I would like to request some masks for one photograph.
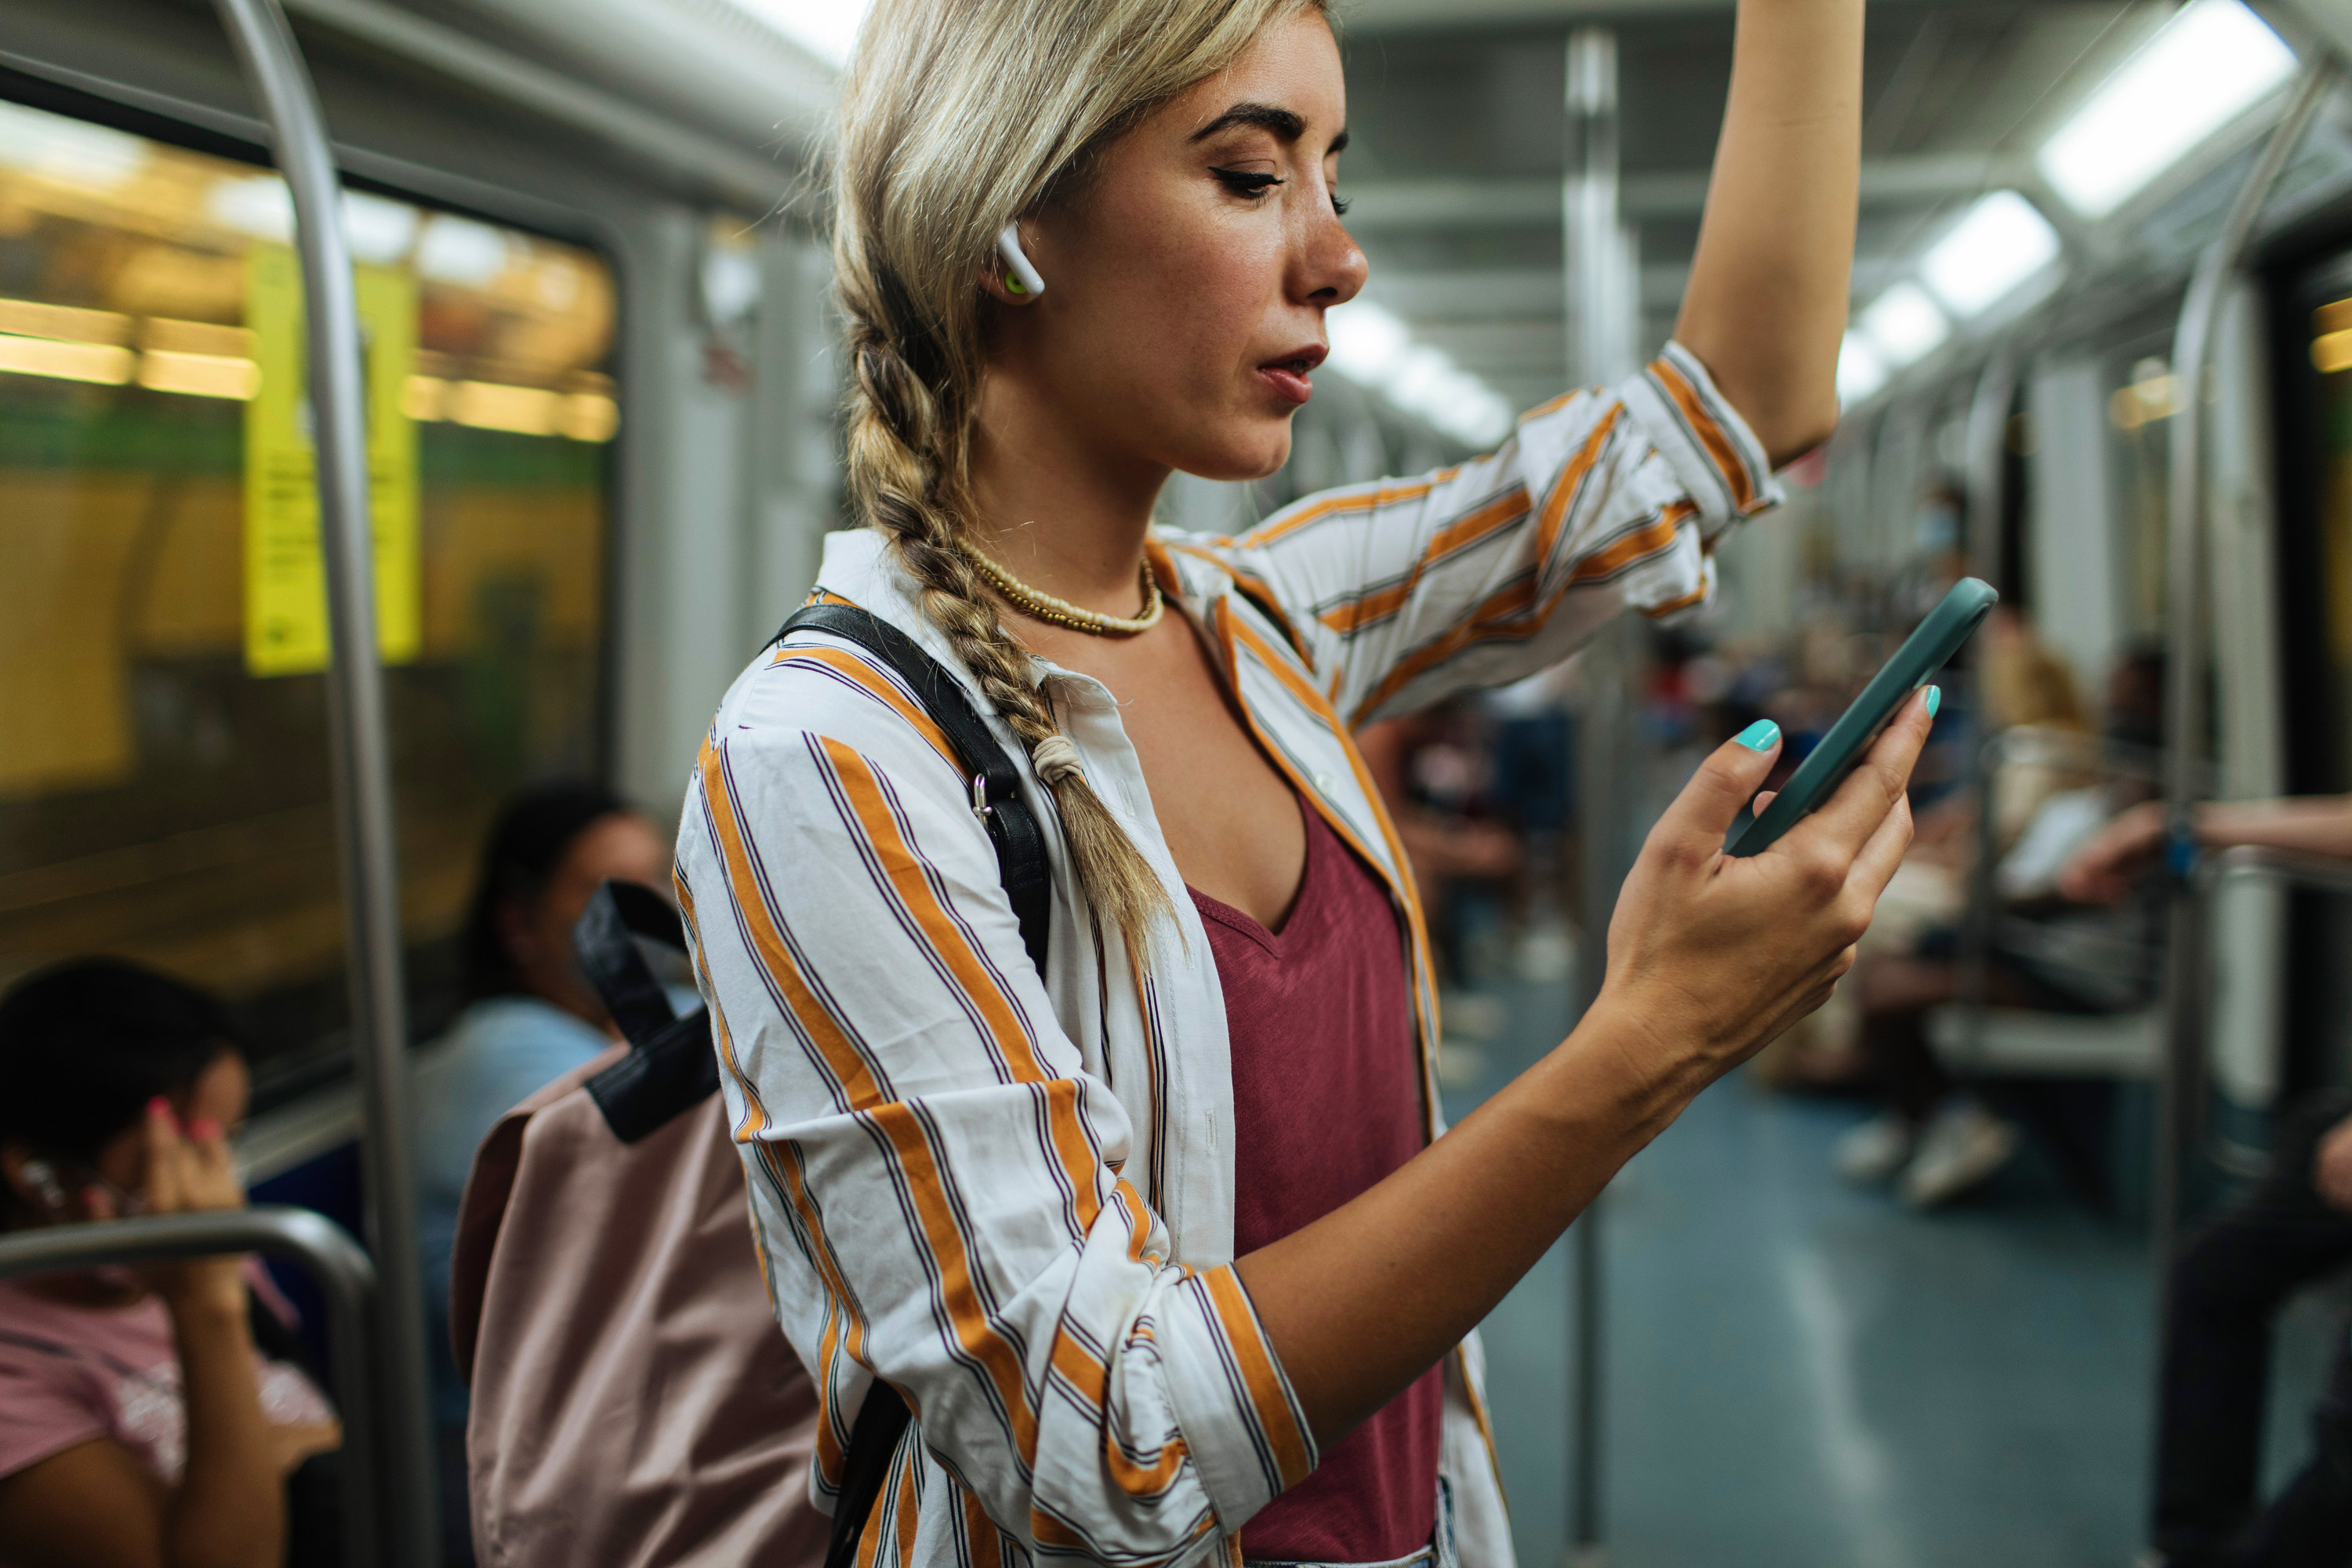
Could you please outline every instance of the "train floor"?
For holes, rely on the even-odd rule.
[[[1605,1201],[1605,1539],[1614,1568],[2126,1568],[2142,1544],[2155,1307],[2145,1241],[2134,1229],[2086,1212],[2030,1156],[1981,1199],[1927,1215],[1841,1183],[1830,1171],[1831,1144],[1867,1112],[1860,1105],[1764,1093],[1741,1076],[1717,1086],[1620,1176]],[[1495,1422],[1522,1568],[1556,1568],[1566,1541],[1568,1279],[1564,1248],[1556,1248],[1485,1325]],[[1558,1039],[1569,1003],[1566,984],[1510,983],[1480,988],[1462,1012],[1486,1027],[1448,1066],[1448,1114],[1457,1119]],[[2293,1303],[2280,1326],[2265,1469],[2282,1479],[2305,1453],[2305,1414],[2320,1385],[2337,1308],[2316,1295]]]

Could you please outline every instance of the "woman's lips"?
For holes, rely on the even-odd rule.
[[[1328,348],[1320,342],[1310,342],[1300,346],[1279,357],[1261,363],[1257,371],[1278,398],[1295,405],[1307,404],[1313,394],[1308,375],[1328,355]]]
[[[1305,370],[1297,368],[1292,363],[1262,365],[1258,367],[1258,374],[1280,399],[1294,405],[1304,405],[1312,397],[1312,387]]]

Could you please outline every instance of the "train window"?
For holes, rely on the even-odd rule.
[[[0,101],[0,982],[74,953],[119,952],[216,986],[242,1008],[268,1072],[330,1056],[343,1014],[342,942],[324,726],[324,616],[302,378],[301,313],[286,188],[267,170]],[[594,770],[600,761],[608,443],[621,416],[607,370],[615,309],[613,272],[594,253],[457,214],[354,191],[345,200],[366,342],[379,609],[395,751],[404,918],[420,1026],[449,1010],[454,943],[483,829],[499,799],[526,779]]]

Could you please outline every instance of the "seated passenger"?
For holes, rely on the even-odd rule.
[[[563,781],[526,791],[507,804],[489,835],[462,942],[466,984],[472,1001],[447,1035],[421,1053],[413,1079],[412,1103],[428,1352],[433,1363],[435,1419],[442,1436],[448,1548],[455,1558],[471,1551],[464,1519],[463,1437],[467,1402],[447,1345],[450,1258],[460,1201],[478,1146],[503,1114],[542,1086],[590,1061],[614,1043],[606,1009],[577,963],[571,933],[593,892],[605,879],[642,882],[667,890],[670,851],[650,822],[600,784]]]
[[[14,1568],[273,1568],[335,1561],[333,1481],[305,1461],[340,1447],[340,1426],[320,1387],[292,1361],[291,1310],[250,1259],[223,1257],[0,1281],[0,1561]],[[240,1208],[244,1204],[226,1140],[246,1111],[247,1074],[221,1006],[185,984],[116,960],[87,960],[58,965],[17,984],[0,1005],[0,1229],[17,1231],[123,1216]]]
[[[2155,1561],[2167,1568],[2335,1568],[2352,1560],[2352,1349],[2339,1340],[2325,1391],[2312,1412],[2313,1458],[2280,1495],[2257,1512],[2257,1492],[2273,1321],[2291,1295],[2352,1263],[2352,1093],[2334,1091],[2316,1096],[2285,1119],[2274,1139],[2273,1170],[2252,1193],[2186,1241],[2169,1276],[2161,1365],[2152,1515]]]
[[[2246,846],[2352,859],[2352,795],[2205,803],[2198,806],[2194,829],[2200,848],[2217,849]],[[2166,837],[2166,805],[2149,800],[2116,816],[2067,860],[2057,880],[2061,892],[2076,901],[2111,903],[2128,896],[2135,878],[2154,865]]]
[[[1905,1202],[1922,1209],[1948,1203],[1979,1186],[2004,1168],[2021,1144],[2017,1126],[1992,1108],[1990,1089],[1962,1084],[1938,1061],[1925,1036],[1927,1013],[1959,998],[1963,976],[1958,952],[1968,882],[1980,842],[1979,811],[1990,808],[1997,910],[1986,970],[1987,998],[1996,1005],[2068,1013],[2112,1012],[2144,1001],[2149,977],[2147,932],[2126,912],[2068,907],[2054,884],[2062,863],[2116,808],[2097,769],[2099,748],[2070,669],[2023,622],[2003,611],[1988,623],[1983,648],[1989,727],[2039,735],[2042,744],[2008,756],[1990,779],[1990,806],[1962,796],[1924,812],[1909,858],[1888,891],[1887,904],[1909,918],[1881,920],[1864,943],[1845,989],[1874,1090],[1887,1109],[1842,1139],[1835,1159],[1841,1173],[1859,1183],[1895,1182]],[[2073,1092],[2010,1086],[2009,1108],[2036,1121],[2070,1178],[2095,1201],[2105,1202],[2105,1176],[2078,1124],[2104,1124],[2105,1099],[2082,1106]]]
[[[2352,1095],[2336,1091],[2315,1097],[2283,1120],[2266,1180],[2185,1245],[2170,1274],[2158,1415],[2158,1438],[2152,1518],[2157,1560],[2169,1568],[2333,1568],[2352,1559],[2352,1348],[2339,1342],[2326,1390],[2314,1411],[2314,1458],[2281,1495],[2257,1514],[2257,1482],[2273,1319],[2293,1292],[2352,1263]],[[2251,845],[2352,858],[2352,795],[2205,804],[2196,815],[2196,837],[2202,848]],[[2123,814],[2072,858],[2060,879],[2069,894],[2086,901],[2120,900],[2158,857],[2167,833],[2164,804],[2151,802]]]

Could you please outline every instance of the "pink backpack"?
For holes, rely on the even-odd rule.
[[[467,1448],[473,1534],[482,1568],[813,1567],[823,1561],[832,1521],[810,1501],[809,1477],[818,1409],[814,1385],[775,1322],[751,1231],[742,1168],[726,1122],[703,1011],[677,1019],[629,938],[678,942],[677,916],[648,889],[606,883],[579,926],[583,960],[630,1040],[539,1091],[499,1121],[478,1153],[462,1202],[453,1258],[450,1331],[457,1366],[472,1388]]]

